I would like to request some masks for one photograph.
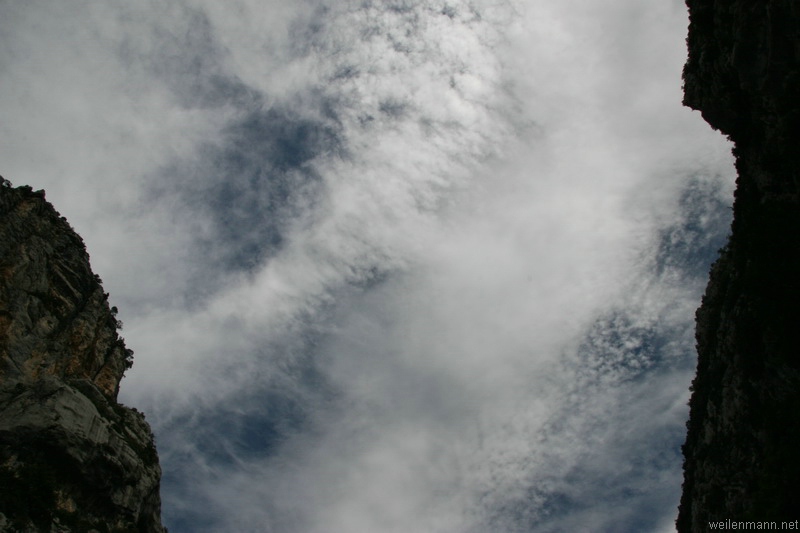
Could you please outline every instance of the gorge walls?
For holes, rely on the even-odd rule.
[[[0,186],[0,531],[5,532],[165,532],[160,522],[160,469],[151,431],[141,414],[116,402],[120,381],[133,356],[117,333],[116,309],[110,308],[99,278],[92,273],[83,241],[44,198],[44,193],[27,187],[12,188],[5,179]]]
[[[707,122],[733,140],[738,174],[731,237],[714,266],[697,320],[698,367],[691,400],[685,454],[683,494],[677,523],[679,532],[707,531],[709,521],[736,520],[768,521],[797,520],[800,503],[800,281],[800,103],[800,3],[788,0],[766,2],[689,0],[690,22],[688,41],[689,58],[684,71],[685,105],[700,111]]]

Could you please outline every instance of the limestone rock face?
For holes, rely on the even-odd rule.
[[[12,188],[5,180],[0,186],[0,532],[165,532],[160,523],[160,469],[151,431],[142,414],[118,404],[116,399],[122,374],[131,364],[131,353],[117,333],[117,321],[97,276],[92,273],[82,240],[44,198],[43,192],[34,192],[28,187]]]
[[[800,3],[793,0],[747,1],[690,0],[689,58],[684,71],[685,104],[701,112],[710,125],[728,135],[734,143],[738,176],[731,236],[714,267],[697,319],[698,366],[691,399],[685,455],[683,492],[677,524],[680,532],[708,531],[708,521],[795,521],[800,504],[800,287],[800,43]]]

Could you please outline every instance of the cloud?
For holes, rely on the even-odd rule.
[[[0,67],[13,82],[0,88],[3,175],[42,188],[85,238],[94,263],[120,312],[136,364],[123,384],[123,400],[145,411],[156,432],[164,470],[164,513],[171,531],[305,531],[652,531],[672,522],[680,485],[680,453],[688,385],[693,366],[692,320],[710,261],[725,235],[733,175],[728,145],[679,103],[686,14],[678,0],[645,7],[632,0],[618,0],[601,8],[586,0],[498,2],[239,2],[224,5],[202,1],[122,6],[86,1],[63,10],[38,2],[2,7]]]

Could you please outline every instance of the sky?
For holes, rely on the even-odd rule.
[[[144,412],[154,431],[161,461],[163,515],[170,532],[373,533],[673,532],[682,478],[680,453],[695,362],[693,321],[709,268],[728,232],[734,175],[729,142],[680,102],[687,16],[682,0],[363,0],[99,1],[0,0],[0,173],[14,184],[40,189],[85,240],[94,268],[118,312],[135,363],[122,382],[120,400]]]

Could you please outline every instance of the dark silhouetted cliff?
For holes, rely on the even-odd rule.
[[[700,111],[709,124],[733,140],[738,176],[731,237],[714,267],[697,319],[698,366],[691,400],[685,454],[683,493],[677,523],[680,533],[708,531],[707,521],[736,520],[797,520],[800,516],[800,174],[800,1],[793,0],[744,1],[687,0],[690,16],[688,44],[689,58],[684,70],[685,104]]]
[[[0,532],[55,532],[64,533],[109,532],[165,532],[160,523],[160,469],[151,431],[141,414],[116,402],[120,379],[131,361],[131,353],[117,333],[117,320],[98,279],[92,272],[82,240],[44,198],[44,194],[26,187],[12,188],[4,179],[0,186]]]

